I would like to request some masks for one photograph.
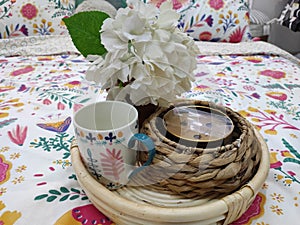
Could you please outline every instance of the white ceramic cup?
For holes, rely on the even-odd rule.
[[[75,135],[82,160],[91,175],[92,175],[101,183],[109,189],[116,189],[128,183],[132,174],[136,173],[151,163],[155,153],[155,149],[154,144],[151,138],[144,134],[138,133],[138,113],[135,107],[126,103],[118,101],[104,101],[91,104],[83,107],[74,113],[74,123]],[[148,159],[146,163],[140,167],[137,166],[137,151],[147,149],[148,153]],[[146,148],[137,147],[142,143]]]

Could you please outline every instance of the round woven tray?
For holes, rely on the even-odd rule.
[[[190,100],[184,100],[167,109],[163,108],[159,109],[144,122],[141,132],[146,134],[154,140],[156,148],[156,154],[151,166],[139,173],[134,179],[135,184],[156,183],[155,187],[161,190],[173,192],[189,198],[197,196],[208,198],[214,198],[218,196],[224,196],[236,190],[250,180],[257,171],[261,156],[262,145],[258,140],[253,127],[247,120],[238,113],[226,107],[222,107],[206,101]],[[215,143],[210,143],[205,147],[197,147],[183,145],[171,140],[167,138],[165,133],[160,127],[157,121],[162,120],[162,115],[172,108],[185,105],[196,105],[210,107],[224,112],[233,121],[234,129],[230,136],[225,138],[217,147]],[[140,157],[143,162],[147,159],[146,153],[142,153]]]
[[[186,198],[180,195],[158,191],[151,185],[146,187],[124,187],[115,191],[108,190],[90,175],[81,160],[78,147],[74,142],[71,148],[72,164],[76,174],[79,183],[87,195],[89,199],[95,206],[98,209],[112,220],[119,225],[133,225],[138,224],[149,225],[166,225],[183,224],[188,225],[229,224],[237,219],[248,209],[267,177],[269,169],[269,154],[267,146],[260,134],[254,129],[254,134],[260,147],[261,158],[256,172],[250,180],[236,191],[221,198],[209,199],[196,197],[192,198]]]

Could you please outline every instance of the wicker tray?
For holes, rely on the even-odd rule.
[[[176,224],[195,225],[218,224],[229,224],[237,219],[248,209],[267,177],[269,169],[269,154],[267,146],[261,135],[254,129],[254,133],[261,147],[261,159],[256,174],[244,185],[238,190],[224,197],[215,199],[193,198],[185,198],[180,195],[160,192],[150,186],[142,187],[125,187],[116,191],[111,191],[107,189],[91,176],[86,169],[81,160],[77,144],[71,145],[71,150],[72,164],[76,174],[79,183],[86,193],[90,200],[95,206],[98,209],[112,220],[119,225],[129,225],[140,224],[145,225],[149,224],[156,225]]]

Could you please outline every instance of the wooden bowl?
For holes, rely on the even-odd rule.
[[[262,136],[255,130],[254,132],[261,146],[261,158],[257,172],[249,181],[238,190],[224,197],[215,199],[193,198],[185,198],[179,195],[161,192],[151,188],[151,186],[139,187],[130,186],[121,188],[116,191],[111,191],[107,189],[93,178],[82,163],[78,147],[75,141],[71,147],[71,152],[72,164],[76,174],[79,183],[87,195],[89,199],[95,206],[98,209],[118,225],[150,224],[154,225],[181,224],[189,225],[224,224],[229,224],[237,219],[248,209],[267,177],[269,169],[269,152],[266,144]]]

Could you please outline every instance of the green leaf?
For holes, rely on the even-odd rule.
[[[101,27],[105,19],[110,18],[106,13],[98,11],[88,11],[86,12],[80,12],[75,14],[68,18],[63,19],[66,25],[71,37],[74,44],[78,50],[85,57],[90,54],[97,55],[104,55],[107,51],[101,43],[100,32]]]
[[[55,200],[57,197],[58,196],[50,196],[47,198],[47,202],[51,202]]]
[[[61,202],[67,200],[70,195],[71,194],[68,194],[66,195],[61,198],[60,199],[59,201]]]
[[[65,152],[63,155],[63,159],[65,159],[69,158],[70,154],[69,152]]]
[[[49,190],[49,193],[56,195],[61,195],[61,193],[59,191],[55,190]]]
[[[78,103],[85,103],[89,101],[90,99],[91,98],[87,98],[82,100]]]
[[[295,155],[299,160],[300,158],[300,154],[296,151],[298,150],[294,149],[293,145],[292,147],[284,138],[282,139],[284,146],[285,144],[285,147],[289,149],[291,153]]]
[[[300,165],[300,160],[299,160],[292,158],[286,158],[282,161],[285,162],[290,162],[295,163]]]
[[[88,198],[89,197],[85,196],[80,199],[82,200],[88,200]]]
[[[48,194],[44,194],[37,196],[33,199],[36,200],[40,200],[44,198],[48,197]]]
[[[238,96],[233,90],[232,93],[235,97],[239,97]]]
[[[71,191],[75,192],[76,193],[80,194],[80,191],[78,189],[72,188],[71,187]]]
[[[70,192],[67,188],[63,187],[61,187],[60,190],[62,193],[69,193]]]
[[[230,67],[226,67],[227,70],[231,72],[232,72],[232,69]]]
[[[74,200],[80,197],[79,195],[72,195],[74,196],[70,197],[70,200]]]

